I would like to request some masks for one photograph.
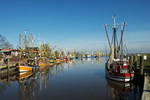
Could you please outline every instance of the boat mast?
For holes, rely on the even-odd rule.
[[[19,47],[20,51],[20,58],[22,58],[22,35],[20,33],[19,37],[20,49]]]
[[[126,23],[123,23],[123,29],[121,29],[121,34],[120,45],[119,45],[121,48],[121,57],[120,57],[122,61],[123,59],[123,35]]]
[[[113,37],[114,50],[114,58],[117,59],[117,50],[116,39],[117,39],[116,35],[117,29],[116,18],[117,17],[113,16],[114,22],[113,31],[113,35],[114,39]]]
[[[27,49],[27,43],[28,45],[27,38],[27,30],[25,26],[24,38],[24,42],[23,47],[24,50]]]

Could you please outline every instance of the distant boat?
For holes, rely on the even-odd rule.
[[[63,60],[66,62],[68,62],[70,60],[66,57],[65,56]]]
[[[51,63],[49,64],[54,63],[56,62],[53,60],[48,61]]]
[[[56,59],[56,63],[58,64],[64,61],[63,59]]]
[[[89,54],[88,53],[86,57],[88,58],[91,58],[91,55]]]
[[[120,43],[118,44],[117,36],[116,32],[117,34],[117,29],[118,29],[117,25],[115,21],[115,15],[114,17],[114,24],[113,28],[112,43],[110,43],[109,37],[107,32],[106,25],[104,25],[108,41],[110,48],[110,56],[105,65],[106,68],[105,72],[106,70],[106,77],[113,80],[118,81],[127,82],[133,80],[134,76],[134,70],[131,68],[130,67],[128,61],[124,56],[126,56],[123,53],[123,34],[125,26],[125,23],[123,23],[123,29],[121,30],[121,34]]]
[[[47,67],[51,64],[50,63],[48,60],[44,59],[39,59],[38,64],[40,67]]]

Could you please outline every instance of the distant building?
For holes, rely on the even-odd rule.
[[[0,49],[0,54],[2,57],[11,56],[18,56],[20,54],[20,50],[16,49]]]

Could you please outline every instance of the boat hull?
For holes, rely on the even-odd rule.
[[[25,72],[32,71],[33,68],[30,66],[20,66],[22,65],[18,66],[18,71],[21,72]]]
[[[110,72],[106,70],[106,74],[105,74],[107,78],[111,79],[112,80],[124,82],[127,82],[132,81],[134,77],[134,73],[110,73]]]
[[[39,66],[36,65],[36,66],[25,64],[27,63],[22,62],[18,62],[18,64],[17,68],[20,73],[31,71],[35,71],[40,68],[39,67]]]

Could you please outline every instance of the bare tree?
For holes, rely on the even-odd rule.
[[[5,48],[10,49],[14,48],[13,47],[13,45],[8,42],[4,36],[0,35],[0,49],[7,49]]]

